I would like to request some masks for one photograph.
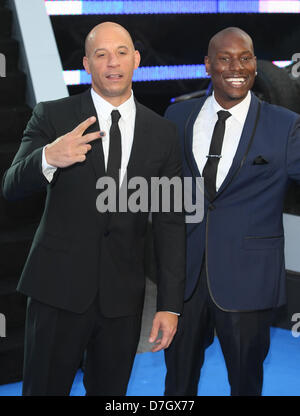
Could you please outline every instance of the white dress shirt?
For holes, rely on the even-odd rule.
[[[249,91],[243,101],[228,110],[221,107],[215,99],[213,95],[207,98],[195,121],[193,129],[193,154],[199,170],[201,174],[206,163],[214,128],[215,125],[218,119],[217,112],[221,110],[230,112],[231,116],[226,120],[225,131],[221,154],[222,156],[218,165],[216,180],[216,191],[220,188],[229,171],[238,146],[251,101],[251,95]]]
[[[102,140],[103,151],[104,155],[105,167],[106,170],[108,160],[109,148],[109,140],[110,142],[109,132],[111,125],[111,112],[114,110],[119,110],[121,117],[118,124],[121,134],[121,140],[122,154],[121,163],[120,186],[125,174],[129,160],[133,142],[135,122],[136,108],[132,91],[130,98],[118,107],[115,107],[96,93],[92,88],[91,90],[91,95],[96,111],[100,127],[100,130],[106,132],[106,135],[98,140]],[[43,151],[42,167],[43,173],[50,183],[56,170],[56,168],[48,164],[45,157],[45,147]],[[99,162],[100,164],[100,157]]]
[[[101,131],[105,131],[106,135],[102,138],[102,142],[105,164],[105,168],[107,168],[109,149],[109,143],[110,141],[109,132],[111,125],[111,112],[114,110],[118,110],[121,116],[118,124],[121,134],[121,139],[122,155],[121,162],[120,185],[121,185],[123,179],[126,171],[130,156],[133,142],[135,122],[136,108],[132,91],[130,98],[118,107],[115,107],[100,96],[92,89],[91,93],[93,101],[97,114]]]

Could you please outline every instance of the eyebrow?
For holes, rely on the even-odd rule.
[[[96,50],[95,48],[94,54],[100,51],[105,51],[108,49],[104,48],[97,48]],[[117,47],[117,49],[121,49],[125,48],[125,49],[129,50],[129,47],[125,45],[121,45]]]
[[[226,50],[220,50],[215,52],[217,53],[215,54],[230,54],[233,52]],[[239,53],[242,54],[249,54],[249,53],[254,55],[253,51],[249,50],[245,50]]]

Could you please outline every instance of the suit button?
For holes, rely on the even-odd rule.
[[[211,203],[208,207],[209,210],[211,211],[215,209],[215,206],[212,204]]]
[[[109,230],[105,230],[104,235],[106,237],[108,237],[110,233],[110,231]]]

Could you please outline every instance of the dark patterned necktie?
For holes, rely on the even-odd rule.
[[[119,191],[119,172],[121,165],[121,157],[122,153],[121,146],[121,135],[119,127],[118,122],[121,116],[118,110],[113,110],[111,113],[112,122],[109,134],[110,137],[109,152],[107,167],[107,176],[111,177],[115,180],[116,184],[116,190]]]
[[[204,179],[205,188],[209,194],[210,200],[214,200],[216,193],[216,178],[218,165],[220,160],[223,142],[225,131],[225,124],[227,119],[231,116],[231,112],[221,110],[217,113],[218,119],[215,125],[210,146],[209,153],[207,157],[207,161],[204,167],[202,175]]]

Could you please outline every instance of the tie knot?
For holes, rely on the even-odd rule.
[[[113,124],[115,123],[119,123],[118,122],[121,116],[118,110],[113,110],[111,113],[111,119]]]
[[[224,121],[231,116],[231,113],[227,111],[225,111],[221,110],[217,112],[218,118],[218,120]]]

